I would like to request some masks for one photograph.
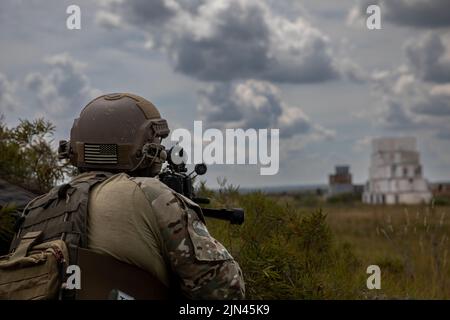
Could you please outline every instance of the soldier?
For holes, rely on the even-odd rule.
[[[12,251],[17,248],[27,232],[42,231],[43,235],[39,242],[62,238],[68,246],[71,262],[75,261],[77,254],[76,248],[86,248],[98,253],[109,256],[143,270],[154,278],[158,285],[177,289],[185,297],[191,299],[242,299],[245,291],[242,272],[238,264],[224,247],[209,234],[200,208],[189,199],[177,193],[155,178],[167,156],[161,140],[169,135],[167,123],[153,104],[142,97],[126,93],[102,95],[89,103],[82,111],[79,118],[74,121],[69,142],[60,143],[60,158],[67,158],[82,173],[69,182],[32,201],[24,211],[22,224],[12,244]]]

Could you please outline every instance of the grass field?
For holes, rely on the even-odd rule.
[[[211,197],[213,207],[243,207],[246,213],[245,222],[242,226],[235,226],[223,221],[207,218],[207,224],[211,234],[224,244],[240,264],[244,274],[248,299],[450,299],[450,268],[448,255],[450,228],[449,214],[450,206],[374,206],[364,205],[352,199],[331,203],[311,197],[303,198],[296,195],[268,195],[260,193],[241,194],[234,187],[225,185],[216,192],[201,187],[199,196]],[[7,214],[0,214],[0,249],[6,252],[13,222]],[[378,265],[381,270],[381,290],[369,290],[366,284],[368,276],[366,270],[369,265]]]
[[[330,206],[323,208],[328,214],[328,222],[338,242],[351,244],[354,253],[364,265],[374,264],[380,266],[382,273],[382,289],[380,293],[387,297],[394,298],[450,298],[450,266],[448,262],[448,238],[450,230],[449,223],[447,216],[449,207],[411,206],[365,206],[360,204],[352,206]]]
[[[450,266],[448,262],[448,239],[450,228],[447,216],[450,206],[370,206],[355,202],[329,204],[325,202],[301,201],[291,196],[268,196],[258,193],[241,195],[231,187],[226,187],[215,193],[209,192],[215,206],[243,207],[246,211],[246,223],[242,226],[231,226],[224,222],[209,219],[208,224],[211,233],[228,247],[243,269],[247,286],[247,298],[256,299],[450,299]],[[381,270],[381,290],[368,290],[366,284],[368,276],[366,270],[369,265],[378,265]]]

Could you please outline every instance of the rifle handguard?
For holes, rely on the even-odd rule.
[[[228,221],[232,224],[242,225],[244,222],[244,210],[240,208],[226,209],[201,208],[204,216]]]

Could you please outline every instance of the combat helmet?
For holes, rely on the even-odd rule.
[[[144,170],[152,176],[158,174],[167,155],[161,143],[162,139],[167,137],[170,132],[166,120],[162,118],[157,108],[149,101],[139,96],[128,93],[113,93],[100,96],[88,103],[81,112],[79,118],[75,119],[70,134],[70,141],[60,141],[59,152],[60,159],[70,159],[70,163],[81,171],[96,170],[116,172],[138,172]]]

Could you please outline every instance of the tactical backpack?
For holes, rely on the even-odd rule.
[[[87,249],[87,226],[89,193],[92,187],[110,177],[112,173],[102,172],[97,172],[91,175],[54,188],[48,193],[31,201],[24,210],[18,225],[18,230],[12,242],[9,254],[0,258],[0,299],[141,299],[163,300],[174,294],[156,277],[137,267],[122,262],[109,256],[97,253]],[[67,279],[66,268],[70,265],[76,265],[80,267],[82,273],[80,290],[70,290],[64,287]]]
[[[31,201],[24,210],[18,224],[18,230],[11,244],[10,254],[0,257],[0,299],[56,299],[65,293],[60,289],[65,279],[65,269],[68,265],[77,264],[78,248],[85,248],[87,244],[87,219],[89,192],[92,187],[108,178],[109,173],[96,173],[94,177],[90,176],[86,179],[81,179],[55,187],[50,192]]]

